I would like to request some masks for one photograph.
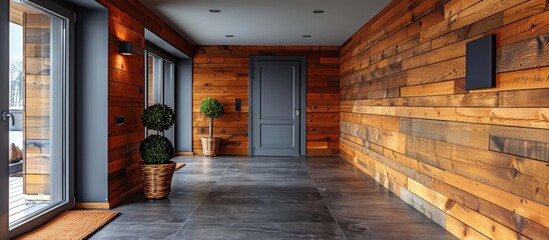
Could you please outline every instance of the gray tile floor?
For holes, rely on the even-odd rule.
[[[207,158],[196,156],[194,157],[178,157],[174,161],[187,163],[187,166],[177,172],[174,177],[170,198],[165,200],[147,201],[139,194],[115,209],[122,214],[90,238],[93,239],[400,239],[455,239],[449,233],[378,184],[372,179],[341,158],[236,157],[225,157]]]

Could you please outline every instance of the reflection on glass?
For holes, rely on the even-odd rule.
[[[162,58],[159,57],[150,53],[148,55],[147,68],[148,66],[147,87],[147,107],[157,103],[163,103],[163,77],[162,62]]]
[[[64,20],[48,13],[14,0],[10,1],[10,45],[9,62],[10,66],[9,97],[10,112],[14,115],[15,125],[10,127],[9,138],[9,166],[10,174],[9,181],[10,185],[9,198],[9,218],[10,226],[23,221],[46,209],[63,201],[62,174],[64,157],[62,144],[63,114],[62,84],[64,76],[63,71],[64,41],[63,43]]]
[[[172,108],[173,109],[175,109],[174,105],[175,101],[173,93],[175,88],[174,87],[174,64],[169,61],[165,60],[163,61],[164,65],[164,74],[163,83],[164,87],[163,92],[163,103]],[[167,137],[170,141],[174,142],[174,128],[172,127],[164,132],[164,136]]]
[[[146,101],[147,107],[157,103],[163,103],[163,87],[162,82],[163,84],[162,78],[163,74],[162,67],[162,58],[148,52],[147,57],[147,92]],[[147,135],[155,134],[153,130],[147,130]]]

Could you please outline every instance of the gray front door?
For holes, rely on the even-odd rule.
[[[303,112],[300,108],[301,104],[301,61],[273,61],[267,60],[253,62],[253,101],[252,105],[253,123],[253,149],[252,153],[255,155],[288,156],[298,156],[300,153],[300,118]]]

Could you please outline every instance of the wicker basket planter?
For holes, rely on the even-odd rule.
[[[140,171],[141,169],[144,185],[144,194],[146,198],[151,199],[162,199],[167,198],[171,191],[171,184],[173,176],[176,166],[176,162],[171,162],[166,164],[150,164],[140,163],[139,165]]]
[[[202,141],[203,151],[204,156],[216,156],[218,153],[219,148],[220,138],[216,137],[211,138],[209,137],[202,137]]]

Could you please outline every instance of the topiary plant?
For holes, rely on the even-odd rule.
[[[213,120],[214,118],[218,118],[222,116],[224,112],[224,107],[222,103],[218,100],[214,98],[204,98],[200,104],[200,110],[205,116],[209,117],[209,138],[213,138]]]
[[[151,130],[155,130],[161,132],[169,129],[175,122],[175,115],[173,109],[166,105],[162,104],[154,104],[145,109],[141,116],[141,120],[144,126]]]
[[[156,163],[161,164],[166,163],[170,161],[174,154],[174,148],[170,140],[164,136],[156,135],[149,135],[145,140],[141,142],[140,147],[140,154],[143,159],[146,163],[152,164]]]
[[[157,131],[157,133],[149,136],[140,143],[140,154],[145,163],[152,164],[161,164],[168,163],[174,154],[174,147],[170,140],[160,134],[169,129],[175,122],[175,113],[171,108],[163,104],[155,104],[146,108],[141,116],[141,120],[144,126],[151,130]]]

